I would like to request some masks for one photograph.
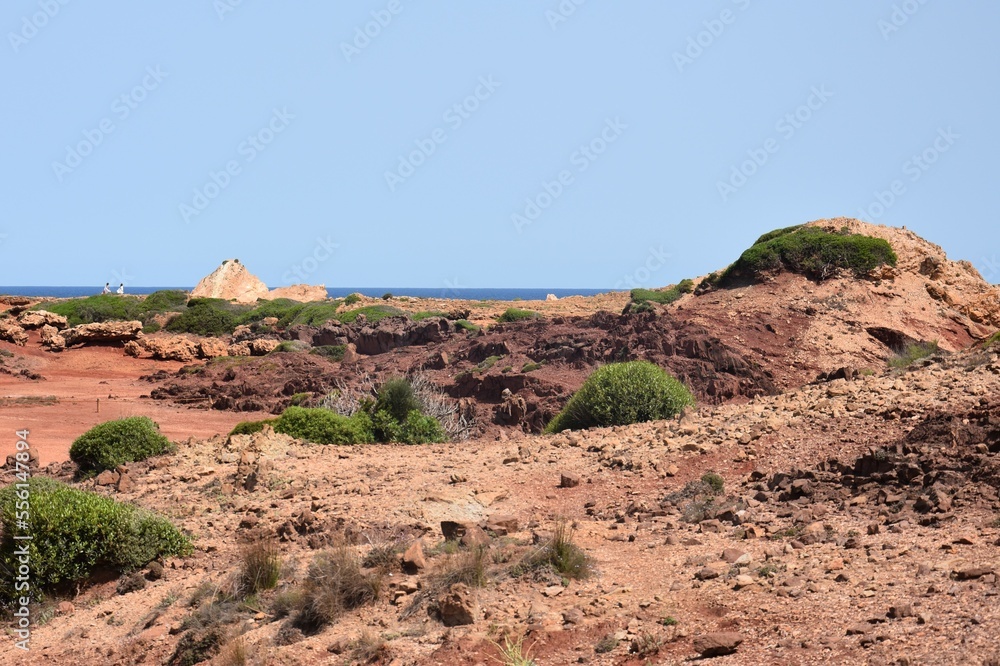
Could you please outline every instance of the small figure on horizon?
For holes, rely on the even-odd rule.
[[[120,283],[120,285],[117,290],[117,294],[122,295],[124,294],[124,287],[123,283]]]
[[[107,282],[104,287],[102,293],[103,294],[109,294],[111,293],[110,284],[111,283]]]

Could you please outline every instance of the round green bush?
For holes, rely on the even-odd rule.
[[[23,596],[38,600],[45,591],[63,589],[85,580],[98,568],[111,568],[119,573],[135,570],[162,556],[184,556],[191,552],[191,542],[166,519],[132,504],[118,502],[108,497],[76,489],[55,480],[43,477],[34,477],[26,483],[13,483],[0,490],[0,520],[4,534],[0,542],[0,569],[7,572],[17,572],[21,556],[16,551],[26,545],[31,569],[29,589],[17,589],[13,575],[0,576],[0,600],[6,603]],[[25,525],[20,525],[24,503],[30,504]],[[32,540],[15,540],[14,535],[31,534]]]
[[[286,409],[274,425],[274,431],[320,444],[349,444],[370,443],[374,441],[371,418],[362,411],[351,417],[342,416],[324,408],[306,408],[294,406]]]
[[[159,431],[158,425],[148,417],[130,417],[100,424],[92,428],[75,440],[71,445],[70,454],[71,459],[78,464],[81,473],[98,472],[109,469],[113,469],[122,464],[142,460],[168,450],[169,442]]]
[[[385,382],[379,390],[377,400],[374,408],[375,412],[386,411],[399,423],[403,423],[411,412],[415,410],[419,412],[421,409],[421,405],[409,380],[402,378],[394,378]]]
[[[197,302],[193,300],[189,302],[187,310],[170,320],[165,327],[167,331],[178,333],[190,333],[205,336],[218,336],[233,332],[239,322],[239,316],[235,313],[206,299],[202,299]]]
[[[658,366],[645,360],[606,365],[594,371],[575,394],[570,399],[563,410],[547,425],[546,432],[630,424],[673,417],[686,406],[694,404],[694,399],[687,387]]]
[[[263,419],[265,420],[251,421],[243,421],[239,423],[230,431],[229,435],[247,435],[256,433],[262,431],[264,426],[268,424],[273,426],[277,421],[277,419]]]
[[[403,443],[413,444],[441,443],[447,441],[447,436],[438,419],[413,409],[407,416],[401,427],[400,439]]]

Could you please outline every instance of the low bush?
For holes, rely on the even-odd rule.
[[[69,454],[72,460],[77,463],[82,474],[112,469],[122,464],[141,460],[165,452],[170,446],[169,442],[159,431],[158,425],[147,417],[131,417],[98,424],[72,442]]]
[[[707,472],[702,475],[701,480],[704,483],[710,488],[713,494],[718,495],[722,494],[724,489],[724,480],[722,476],[714,472]]]
[[[310,345],[304,341],[296,340],[286,340],[279,343],[270,353],[302,353],[310,350]]]
[[[205,336],[219,336],[231,333],[241,321],[241,313],[239,308],[219,299],[191,299],[188,303],[188,308],[179,315],[171,319],[166,326],[166,330],[175,333],[190,333]]]
[[[361,301],[362,299],[361,295],[356,293],[352,293],[344,298],[344,303],[349,306],[349,305],[353,305]]]
[[[402,443],[411,444],[441,443],[447,441],[447,436],[440,422],[435,417],[424,414],[417,410],[413,410],[407,416],[402,425],[400,440]]]
[[[279,319],[279,326],[284,327],[297,325],[320,326],[338,318],[337,311],[342,301],[331,301],[305,304],[293,313],[289,313]]]
[[[475,333],[481,330],[481,327],[465,319],[459,319],[454,322],[456,331],[463,330],[469,333]]]
[[[272,540],[264,539],[245,544],[240,551],[240,566],[236,583],[237,598],[245,599],[261,591],[274,588],[277,584],[281,570],[281,559],[279,546]]]
[[[352,323],[356,321],[359,315],[364,314],[367,321],[373,323],[387,317],[406,315],[403,311],[395,307],[382,305],[374,305],[359,308],[337,314],[335,318],[342,323]]]
[[[69,299],[61,302],[40,304],[32,309],[43,309],[67,317],[68,325],[73,326],[82,324],[111,321],[124,321],[141,320],[146,312],[142,307],[143,303],[141,299],[137,297],[114,294],[102,294],[84,298]]]
[[[564,522],[559,522],[556,526],[552,536],[538,549],[530,554],[520,563],[515,568],[515,573],[527,571],[541,567],[548,567],[557,573],[568,579],[585,579],[592,573],[593,567],[591,558],[578,546],[573,541],[573,528]]]
[[[694,399],[687,387],[658,366],[645,361],[633,361],[607,365],[595,370],[568,402],[565,407],[547,426],[546,431],[552,433],[568,429],[579,429],[617,425],[623,425],[673,417],[686,406],[694,404]]]
[[[314,347],[309,353],[322,356],[333,361],[342,361],[346,351],[346,345],[321,345],[323,346]]]
[[[179,290],[158,290],[145,297],[141,304],[142,311],[148,313],[161,313],[171,311],[179,311],[184,307],[188,299],[187,294],[183,291]]]
[[[509,308],[497,318],[497,322],[506,323],[539,318],[541,316],[536,312],[523,309],[513,308]]]
[[[428,318],[437,317],[442,317],[447,318],[447,313],[440,311],[422,311],[414,313],[410,316],[413,321],[420,321]]]
[[[931,356],[939,352],[939,346],[937,341],[931,341],[929,342],[918,342],[907,346],[889,358],[888,363],[892,368],[905,368],[917,360]]]
[[[799,273],[816,280],[822,280],[833,276],[838,269],[851,270],[855,276],[861,277],[882,264],[896,265],[897,257],[889,243],[883,239],[843,232],[835,233],[812,227],[800,227],[780,230],[766,234],[742,254],[738,260],[728,268],[719,279],[719,286],[728,287],[758,280],[767,273],[783,270]]]
[[[542,368],[543,367],[541,363],[528,362],[523,365],[521,369],[521,373],[528,373]]]
[[[18,548],[26,546],[31,564],[30,589],[15,589],[13,576],[5,576],[0,579],[0,597],[6,603],[17,595],[39,600],[44,592],[64,590],[87,580],[96,569],[109,567],[120,573],[128,573],[142,567],[158,557],[188,555],[191,551],[190,541],[167,520],[142,508],[90,492],[76,489],[55,480],[43,477],[35,477],[24,483],[11,484],[0,490],[0,521],[4,530],[0,545],[0,568],[9,572],[18,571]],[[31,502],[25,526],[19,524],[24,516],[23,502]],[[31,534],[31,541],[14,540],[16,534]]]
[[[268,301],[259,301],[255,307],[241,316],[241,323],[250,324],[270,317],[278,319],[279,326],[286,326],[306,308],[305,304],[286,298],[279,298]]]
[[[256,433],[262,431],[265,425],[274,425],[277,421],[277,419],[263,419],[265,420],[249,421],[244,421],[239,423],[230,431],[229,435],[247,435]]]
[[[362,571],[358,557],[346,546],[341,546],[318,554],[310,566],[302,586],[302,593],[296,615],[293,619],[294,624],[304,631],[312,633],[332,622],[345,612],[378,600],[381,591],[382,577],[378,572],[367,574]]]
[[[360,412],[350,417],[342,416],[324,408],[307,408],[292,406],[285,410],[274,425],[274,431],[320,444],[349,444],[370,443],[374,441],[371,419],[366,412]]]
[[[375,412],[386,411],[399,423],[405,421],[410,413],[415,410],[419,413],[420,405],[415,392],[410,382],[404,378],[394,378],[387,381],[380,387],[374,408]]]

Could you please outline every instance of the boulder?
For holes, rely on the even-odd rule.
[[[734,653],[740,644],[744,641],[744,637],[740,634],[735,632],[715,632],[695,637],[693,640],[693,647],[703,658],[722,656]]]
[[[0,320],[0,340],[5,340],[19,346],[23,346],[27,343],[28,337],[23,327],[10,320]]]
[[[270,297],[266,284],[254,275],[237,259],[223,261],[222,265],[210,274],[200,280],[191,294],[191,298],[219,298],[248,304],[255,303],[258,299]]]
[[[251,356],[251,351],[249,343],[245,341],[241,341],[228,346],[227,353],[228,356]]]
[[[61,330],[68,326],[67,317],[43,310],[29,310],[21,313],[17,319],[17,323],[25,329],[34,329],[49,325]]]
[[[325,285],[317,285],[298,284],[289,286],[271,289],[267,297],[271,299],[284,298],[301,302],[309,302],[322,301],[328,299],[328,293]]]
[[[260,338],[249,341],[249,346],[251,351],[251,355],[258,356],[262,356],[269,353],[279,346],[280,342],[277,340],[266,338]]]
[[[208,338],[198,341],[198,358],[212,358],[228,355],[228,345],[223,341],[216,338]]]
[[[62,333],[66,346],[123,342],[137,339],[141,334],[143,326],[140,321],[116,321],[114,322],[101,322],[81,325],[67,329]]]
[[[404,572],[410,574],[416,574],[426,569],[427,564],[422,545],[422,540],[418,539],[401,555],[401,564]]]
[[[49,325],[45,325],[41,327],[40,336],[41,345],[48,348],[53,351],[61,351],[65,348],[66,344],[65,338],[61,335],[56,327]]]
[[[450,627],[474,624],[478,613],[478,603],[472,590],[466,584],[458,583],[451,586],[438,600],[438,606],[442,623],[446,626]]]
[[[198,357],[198,344],[183,336],[165,336],[161,337],[143,337],[136,343],[150,353],[154,359],[171,361],[189,362]]]

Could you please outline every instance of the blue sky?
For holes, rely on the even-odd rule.
[[[332,286],[593,288],[664,285],[725,266],[765,230],[820,218],[847,215],[913,229],[1000,283],[1000,235],[996,205],[988,197],[998,179],[998,5],[924,0],[808,3],[543,0],[539,2],[380,1],[267,3],[257,0],[87,3],[69,0],[9,0],[2,9],[0,177],[5,213],[0,220],[0,285],[90,285],[123,280],[132,285],[192,285],[226,258],[237,257],[271,286],[304,281]]]

